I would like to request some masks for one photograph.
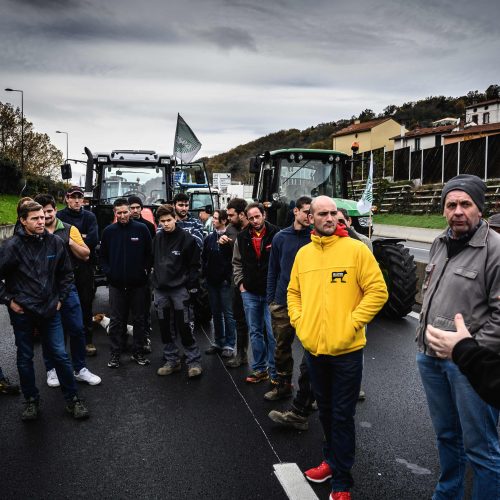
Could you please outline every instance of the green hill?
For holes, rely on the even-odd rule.
[[[349,119],[343,119],[336,122],[322,123],[303,130],[294,129],[282,130],[270,134],[253,141],[238,146],[228,151],[209,158],[203,158],[210,172],[231,172],[233,180],[249,182],[248,165],[251,158],[264,151],[291,147],[332,149],[332,134],[345,127],[354,119],[365,121],[381,117],[390,117],[403,124],[410,130],[419,127],[430,126],[432,121],[448,117],[464,117],[466,106],[483,100],[492,99],[500,96],[500,85],[491,84],[484,92],[470,91],[465,95],[457,97],[431,96],[421,100],[407,102],[399,106],[390,104],[378,115],[368,108],[360,112],[359,116],[353,116]]]

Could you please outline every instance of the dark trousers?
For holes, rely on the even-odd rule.
[[[282,305],[272,302],[269,307],[271,313],[272,327],[273,333],[276,340],[275,359],[276,370],[278,377],[278,381],[283,384],[291,382],[293,371],[294,362],[292,354],[292,346],[295,335],[295,329],[291,326],[286,305]]]
[[[28,312],[21,314],[15,313],[9,308],[9,313],[14,332],[17,349],[17,364],[22,392],[26,399],[33,398],[39,400],[39,392],[36,384],[33,360],[34,354],[34,339],[33,332],[36,327],[39,331],[43,352],[48,356],[56,370],[64,398],[69,401],[78,394],[73,372],[73,368],[69,357],[65,350],[63,329],[59,312],[49,318],[43,318]]]
[[[355,455],[355,428],[354,417],[361,384],[363,365],[363,350],[361,349],[350,353],[337,356],[322,355],[314,356],[306,351],[306,359],[312,384],[318,405],[320,420],[322,424],[325,437],[324,455],[325,459],[332,469],[332,491],[349,491],[354,482],[351,473]]]
[[[123,344],[127,330],[127,323],[130,312],[132,318],[133,332],[133,345],[132,349],[133,353],[142,352],[144,341],[145,329],[144,331],[145,302],[144,298],[146,285],[138,287],[119,288],[109,285],[109,292],[110,316],[109,334],[112,353],[120,353],[122,349]]]
[[[238,287],[234,286],[233,289],[233,316],[236,324],[237,348],[237,356],[246,358],[249,340],[248,329],[241,294],[241,293]]]
[[[292,408],[294,412],[302,416],[307,417],[312,413],[312,403],[314,402],[315,398],[311,385],[305,352],[304,354],[299,369],[298,390],[292,404]]]
[[[92,334],[93,322],[92,305],[94,294],[94,273],[92,264],[86,262],[82,262],[74,269],[75,283],[77,289],[81,307],[84,327],[86,344],[92,344]]]

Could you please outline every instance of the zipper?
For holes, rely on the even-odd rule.
[[[450,260],[448,256],[445,261],[445,264],[437,281],[436,285],[428,302],[428,306],[426,312],[424,324],[424,329],[422,337],[424,348],[424,353],[428,352],[427,351],[427,345],[425,339],[425,330],[426,328],[429,311],[429,306],[432,302],[433,298],[437,291],[445,271]]]

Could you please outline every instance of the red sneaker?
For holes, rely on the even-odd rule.
[[[351,497],[350,492],[332,492],[330,495],[329,499],[332,500],[351,500]]]
[[[318,467],[312,468],[308,470],[304,473],[307,479],[312,482],[317,483],[321,483],[331,478],[332,476],[332,472],[330,467],[326,461],[323,461]]]

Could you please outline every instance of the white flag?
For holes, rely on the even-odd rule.
[[[174,145],[174,155],[184,163],[190,163],[202,146],[201,144],[191,129],[180,115],[178,114],[177,124]]]
[[[360,214],[365,214],[370,213],[372,207],[373,197],[373,153],[371,153],[369,172],[365,189],[361,198],[357,203],[357,207]]]

